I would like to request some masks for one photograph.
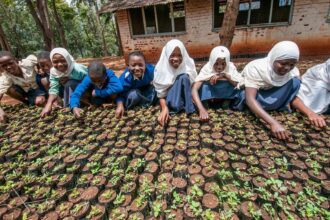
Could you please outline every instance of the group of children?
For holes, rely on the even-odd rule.
[[[138,106],[148,106],[159,102],[161,110],[157,121],[163,126],[168,122],[170,115],[180,112],[193,113],[197,107],[201,121],[207,121],[209,117],[205,105],[213,106],[224,101],[229,102],[231,108],[235,110],[243,110],[248,108],[258,117],[268,123],[273,134],[280,139],[288,139],[288,133],[282,125],[266,112],[269,111],[289,111],[295,109],[305,114],[313,125],[319,127],[323,127],[327,125],[320,113],[329,113],[330,97],[330,59],[325,63],[312,67],[301,77],[296,65],[299,60],[299,48],[294,42],[288,41],[279,42],[273,47],[265,58],[252,61],[245,66],[242,73],[238,72],[235,66],[230,60],[230,52],[226,47],[220,46],[214,48],[211,52],[208,63],[197,73],[194,61],[189,55],[184,45],[181,41],[175,39],[168,42],[163,49],[159,60],[155,67],[147,63],[143,54],[137,51],[129,54],[128,61],[128,66],[119,78],[101,62],[93,62],[87,67],[75,62],[73,58],[65,48],[56,48],[50,52],[41,52],[37,57],[31,55],[19,62],[7,51],[0,52],[0,99],[6,94],[27,104],[43,106],[42,117],[49,114],[54,106],[59,105],[70,108],[76,117],[81,117],[81,105],[100,105],[113,102],[117,103],[116,114],[118,118],[123,116],[126,110]],[[0,107],[0,121],[5,121],[6,115]]]

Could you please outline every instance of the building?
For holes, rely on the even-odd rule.
[[[162,48],[170,39],[177,38],[183,41],[192,57],[202,59],[208,57],[211,50],[214,46],[219,45],[219,33],[226,6],[226,0],[128,0],[111,0],[101,9],[101,13],[110,12],[115,12],[123,52],[126,57],[130,51],[139,50],[144,52],[149,62],[156,62],[159,57]],[[293,40],[299,45],[302,55],[330,55],[330,0],[241,0],[236,30],[231,49],[232,54],[237,57],[252,57],[267,53],[274,43],[283,40]]]

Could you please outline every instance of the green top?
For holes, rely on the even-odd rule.
[[[88,74],[88,70],[86,66],[79,64],[76,63],[72,71],[69,76],[69,79],[79,80],[80,81]],[[61,78],[62,77],[57,77],[51,74],[50,75],[50,85],[49,94],[58,95],[59,95],[60,84],[59,82]]]

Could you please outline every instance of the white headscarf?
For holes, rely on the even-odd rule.
[[[169,88],[172,86],[177,76],[183,73],[188,74],[190,79],[191,83],[193,83],[197,75],[195,64],[193,59],[189,56],[187,51],[185,47],[181,41],[175,39],[168,42],[163,49],[159,60],[155,68],[153,84],[154,82],[155,89],[159,98],[162,98],[166,96]],[[183,60],[179,67],[176,69],[171,66],[169,61],[170,56],[176,47],[180,49],[182,56]]]
[[[68,77],[72,71],[75,65],[75,63],[74,59],[70,54],[65,48],[55,48],[51,51],[50,56],[51,62],[55,54],[59,54],[63,56],[65,59],[68,65],[68,68],[66,72],[61,72],[56,69],[53,66],[50,71],[50,75],[57,78]]]
[[[299,70],[295,67],[290,71],[286,74],[282,76],[277,74],[273,69],[273,65],[275,61],[281,60],[292,59],[299,60],[299,49],[295,42],[289,41],[283,41],[276,44],[271,50],[266,58],[255,60],[247,64],[242,73],[243,74],[245,87],[250,87],[259,89],[260,88],[267,89],[273,87],[279,87],[284,85],[290,80],[295,77],[299,77]]]
[[[226,73],[230,75],[232,80],[236,82],[240,82],[242,79],[241,75],[237,72],[237,70],[235,66],[231,61],[230,63],[230,53],[228,49],[226,47],[222,46],[218,46],[218,47],[213,48],[210,55],[209,62],[203,66],[203,67],[195,80],[195,82],[200,81],[206,81],[210,80],[211,77],[217,74],[217,73],[214,69],[214,65],[216,62],[218,58],[223,59],[225,59],[226,65],[226,66],[222,73]]]
[[[317,65],[307,70],[307,72],[303,75],[302,79],[302,83],[299,91],[298,96],[303,102],[307,106],[316,113],[323,113],[327,110],[330,103],[330,58],[325,63]]]

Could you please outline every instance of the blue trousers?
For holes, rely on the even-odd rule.
[[[235,89],[233,85],[228,81],[219,81],[214,85],[212,85],[207,81],[203,83],[199,91],[201,101],[204,101],[212,99],[234,99],[237,95],[239,92],[239,90]]]
[[[130,109],[134,107],[135,106],[143,106],[145,107],[154,104],[157,100],[156,92],[155,89],[153,85],[149,85],[147,86],[142,88],[136,89],[131,89],[127,94],[125,98],[125,102],[124,104],[126,109]]]
[[[256,98],[259,103],[263,108],[264,110],[269,111],[275,110],[280,111],[291,111],[288,107],[289,103],[294,99],[298,92],[300,87],[301,81],[297,78],[293,78],[281,87],[274,87],[270,89],[266,90],[259,90]],[[237,100],[236,100],[234,105],[234,109],[239,110],[243,110],[246,108],[245,99],[245,90],[242,90],[239,94]]]
[[[188,74],[180,74],[176,79],[173,85],[169,90],[166,99],[167,105],[169,108],[171,113],[177,113],[184,110],[185,112],[189,114],[195,112],[195,108],[192,100],[191,85],[190,80]]]

